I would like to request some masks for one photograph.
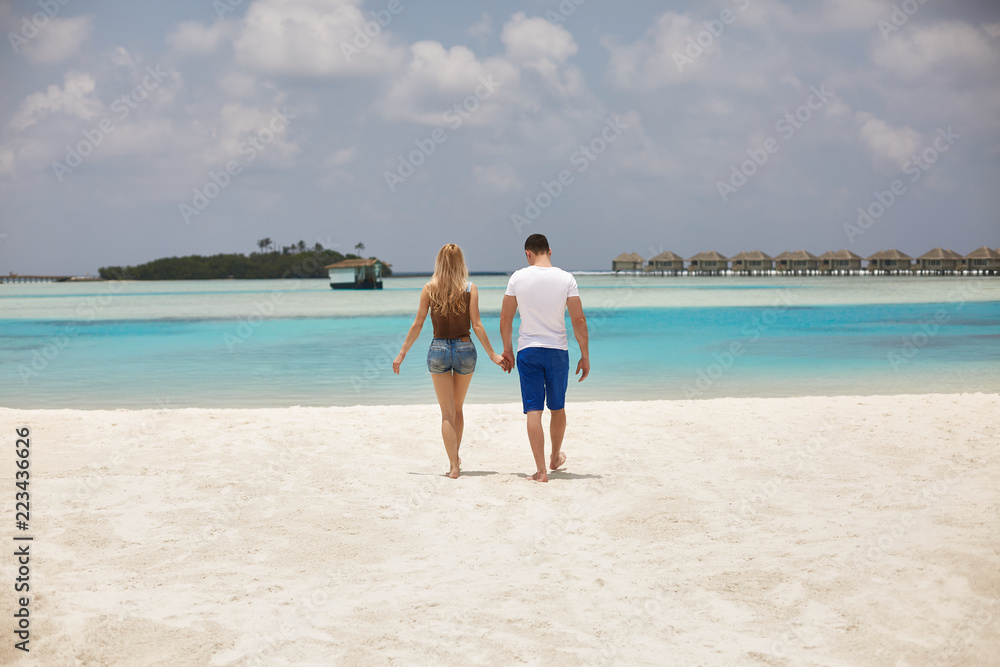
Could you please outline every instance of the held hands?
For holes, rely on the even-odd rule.
[[[507,356],[502,356],[495,353],[491,354],[491,360],[496,364],[501,367],[502,371],[509,373],[511,370],[511,366],[508,362]]]
[[[505,350],[502,356],[504,363],[502,367],[505,372],[510,373],[515,366],[515,359],[514,355],[512,351]]]
[[[589,359],[585,358],[581,358],[578,364],[575,374],[580,374],[582,370],[582,374],[578,381],[581,382],[588,377],[590,370],[590,366]]]

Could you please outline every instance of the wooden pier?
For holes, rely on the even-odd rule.
[[[10,274],[5,276],[0,275],[0,284],[7,283],[24,283],[47,282],[65,282],[73,280],[104,280],[99,277],[54,276],[32,275],[24,275]]]

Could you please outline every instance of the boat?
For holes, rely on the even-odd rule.
[[[376,259],[348,259],[327,266],[331,289],[383,289],[381,278],[383,263]]]

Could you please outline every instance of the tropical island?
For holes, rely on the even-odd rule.
[[[351,259],[365,259],[361,254],[365,248],[363,243],[355,244],[355,253],[342,254],[317,242],[310,249],[302,239],[295,244],[279,247],[268,237],[257,241],[258,251],[245,255],[241,253],[223,254],[208,256],[195,255],[163,258],[133,266],[108,266],[99,268],[100,277],[107,280],[194,280],[231,279],[327,278],[327,265]],[[392,276],[390,266],[382,261],[382,276]]]

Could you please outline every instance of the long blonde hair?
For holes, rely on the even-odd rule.
[[[432,311],[445,315],[460,314],[465,312],[466,306],[463,296],[468,278],[468,269],[461,248],[455,244],[450,243],[443,246],[436,257],[434,274],[427,284],[427,288],[430,299]]]

